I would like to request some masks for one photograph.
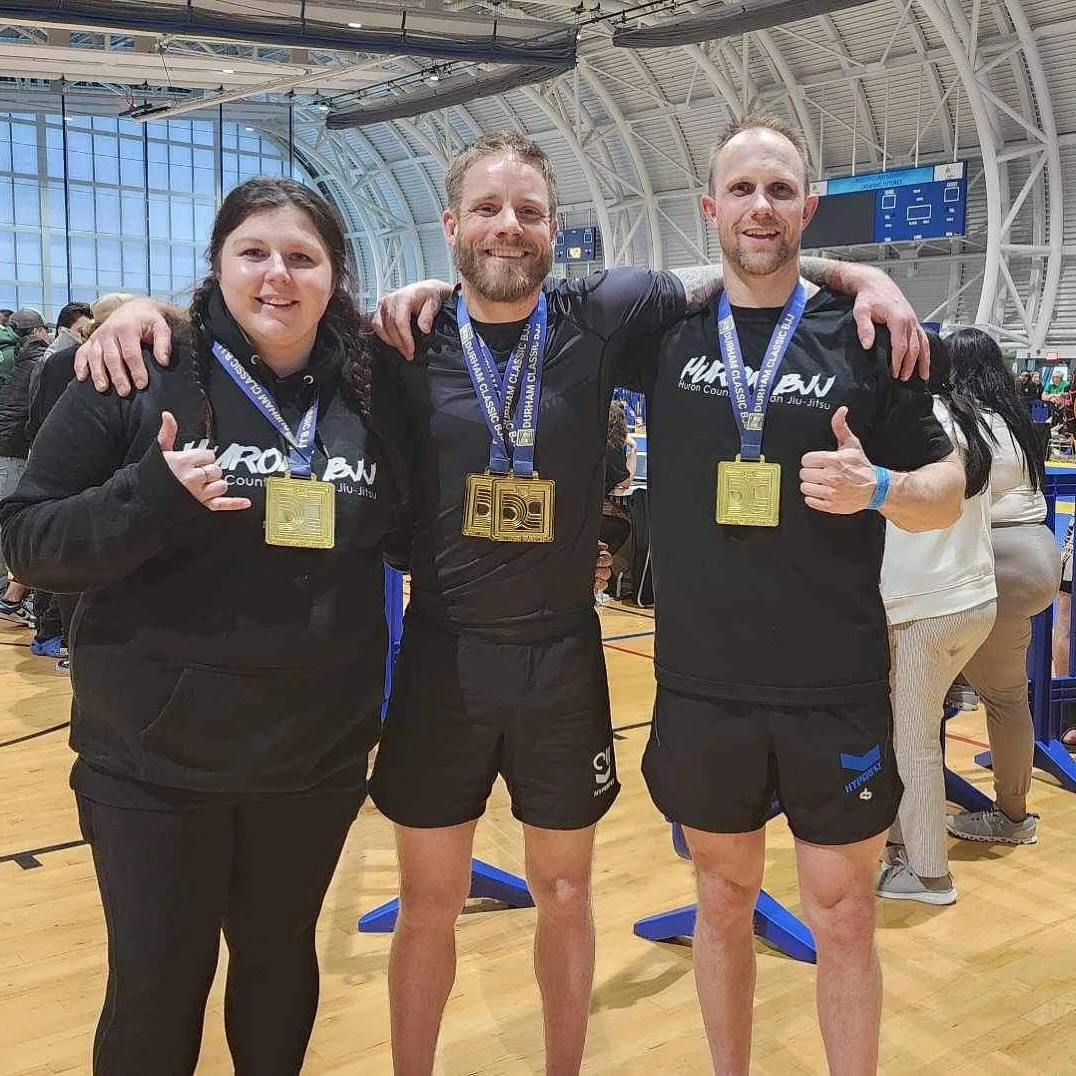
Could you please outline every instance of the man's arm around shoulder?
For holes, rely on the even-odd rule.
[[[953,525],[960,517],[965,492],[965,471],[957,453],[953,452],[944,459],[924,466],[910,472],[889,472],[889,490],[879,510],[884,517],[902,530],[913,532],[945,529]]]

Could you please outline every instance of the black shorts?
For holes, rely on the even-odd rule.
[[[513,815],[525,824],[547,829],[572,830],[590,827],[608,811],[618,793],[605,664],[597,616],[588,615],[582,627],[552,641],[525,643],[498,641],[472,633],[456,634],[409,612],[396,669],[394,687],[370,784],[371,797],[382,813],[398,824],[417,828],[447,827],[481,817],[498,773],[503,776],[511,796]]]
[[[869,703],[786,706],[684,695],[658,686],[649,742],[643,760],[643,772],[654,803],[671,820],[696,829],[717,833],[745,833],[764,826],[775,796],[797,838],[816,844],[841,845],[864,840],[885,831],[895,819],[902,791],[892,747],[892,721],[888,688]]]

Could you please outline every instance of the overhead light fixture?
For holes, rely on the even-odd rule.
[[[318,103],[315,107],[319,110],[323,112],[328,112],[330,109],[330,105],[323,103]]]
[[[350,22],[347,24],[349,28],[359,29],[363,27],[361,22]]]
[[[431,73],[426,80],[431,83],[437,83],[439,80],[439,75],[435,73]]]
[[[234,69],[229,68],[225,68],[224,70],[223,68],[221,73],[228,74],[232,74],[234,73]]]
[[[636,48],[663,48],[721,39],[753,31],[772,28],[818,16],[865,5],[873,0],[741,0],[737,4],[710,10],[703,14],[637,28],[617,27],[612,37],[614,46]]]
[[[380,98],[368,105],[349,108],[336,99],[333,110],[324,118],[327,130],[341,130],[394,120],[413,117],[435,109],[495,96],[526,85],[530,85],[557,77],[564,69],[539,64],[523,68],[482,72],[475,78],[456,78],[447,80],[445,87],[423,87],[417,79],[408,88],[412,91]],[[436,78],[431,72],[423,80],[428,84]],[[451,71],[449,67],[438,69],[447,74]]]
[[[246,132],[254,132],[254,128],[250,126],[245,126],[245,128],[244,128]]]

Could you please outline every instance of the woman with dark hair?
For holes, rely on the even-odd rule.
[[[910,533],[888,524],[880,584],[890,628],[894,748],[904,790],[897,820],[891,829],[876,890],[879,896],[938,905],[952,904],[958,897],[948,865],[945,809],[944,764],[939,735],[944,699],[954,678],[987,637],[995,620],[996,595],[989,509],[991,450],[972,404],[952,389],[948,350],[940,338],[929,332],[931,360],[930,387],[935,399],[934,412],[962,457],[966,478],[962,513],[957,522],[945,530]]]
[[[952,399],[955,406],[976,412],[990,450],[991,530],[997,590],[997,618],[989,636],[964,669],[964,675],[985,704],[996,801],[991,810],[960,813],[947,819],[949,833],[965,840],[1011,844],[1035,844],[1037,815],[1027,812],[1027,795],[1031,783],[1034,736],[1027,691],[1026,656],[1031,637],[1031,619],[1050,604],[1058,590],[1060,575],[1059,551],[1052,531],[1045,526],[1046,504],[1042,491],[1044,464],[1041,446],[997,343],[982,330],[968,327],[946,338],[952,365]]]
[[[94,1045],[94,1072],[104,1076],[189,1076],[195,1069],[222,929],[230,952],[224,1019],[237,1073],[294,1076],[301,1068],[318,1001],[315,923],[349,828],[366,795],[367,754],[378,737],[386,651],[381,544],[397,503],[403,468],[386,435],[400,422],[393,385],[373,369],[365,325],[350,296],[344,229],[320,195],[288,179],[255,179],[232,190],[217,215],[209,247],[210,274],[196,290],[187,320],[176,321],[170,366],[147,361],[149,387],[127,399],[75,382],[53,408],[36,439],[24,479],[2,509],[4,551],[22,579],[55,592],[82,593],[72,626],[72,777],[83,833],[92,849],[108,931],[109,982]]]

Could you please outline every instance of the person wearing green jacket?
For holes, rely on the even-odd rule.
[[[12,311],[3,308],[0,312],[0,388],[9,379],[14,365],[15,351],[18,337],[14,329],[7,323]]]

